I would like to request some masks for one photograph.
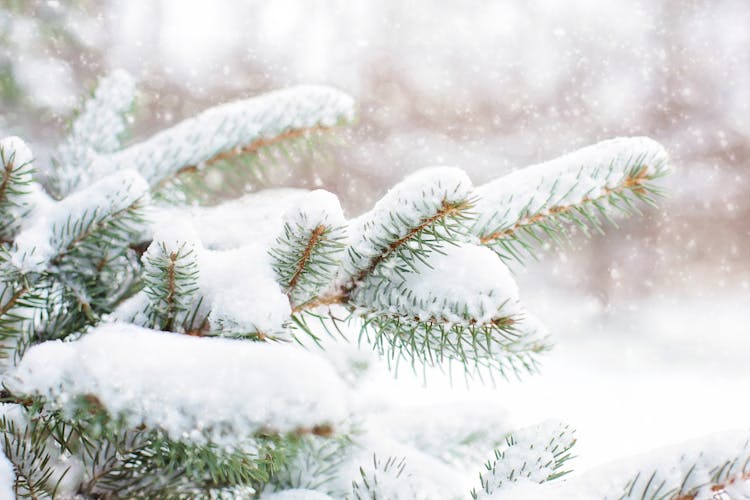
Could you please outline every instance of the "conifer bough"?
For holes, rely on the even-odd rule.
[[[120,70],[105,78],[81,110],[47,168],[37,171],[30,151],[18,137],[0,141],[0,234],[2,381],[0,485],[5,496],[74,498],[498,498],[520,490],[563,496],[584,480],[563,481],[575,440],[571,427],[553,422],[520,431],[510,429],[495,408],[467,408],[459,419],[449,410],[435,427],[379,403],[380,412],[372,412],[373,387],[367,384],[381,360],[428,371],[431,366],[488,378],[518,376],[537,369],[540,355],[550,347],[546,330],[525,306],[508,266],[524,258],[538,240],[565,241],[572,227],[600,229],[603,221],[636,211],[640,200],[651,204],[659,192],[655,181],[668,172],[666,152],[647,138],[616,138],[475,187],[460,168],[423,168],[396,185],[366,213],[348,220],[334,193],[279,189],[245,195],[211,207],[182,203],[209,178],[234,178],[257,166],[259,151],[284,147],[354,121],[354,99],[335,89],[319,86],[297,87],[215,107],[133,145],[123,144],[136,91],[133,79]],[[729,462],[717,454],[681,459],[683,482],[664,461],[647,471],[628,468],[607,475],[607,489],[590,478],[578,489],[595,498],[666,494],[676,498],[696,498],[700,491],[737,488],[747,477],[747,447],[739,446]]]

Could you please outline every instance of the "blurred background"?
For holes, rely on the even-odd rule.
[[[606,236],[576,237],[568,249],[547,248],[541,260],[516,269],[525,300],[557,336],[557,349],[549,356],[539,376],[477,394],[506,402],[520,423],[546,417],[563,417],[579,429],[579,469],[620,456],[724,429],[750,426],[750,404],[746,395],[750,374],[750,113],[750,4],[745,0],[615,0],[430,2],[425,0],[244,2],[224,0],[33,1],[0,0],[0,135],[16,134],[28,139],[42,167],[84,92],[92,90],[97,78],[114,68],[125,68],[138,79],[141,92],[133,126],[133,141],[215,104],[298,83],[323,83],[337,86],[358,98],[359,124],[340,133],[343,144],[332,147],[326,162],[281,178],[285,184],[321,187],[337,193],[349,215],[358,215],[408,172],[428,165],[445,164],[463,167],[477,184],[513,170],[617,135],[649,135],[669,150],[676,173],[664,181],[669,195],[659,206],[608,230]],[[433,397],[449,397],[449,391],[433,389]]]

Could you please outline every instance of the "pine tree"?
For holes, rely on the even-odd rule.
[[[334,193],[274,188],[214,204],[218,197],[241,193],[267,159],[302,155],[318,139],[355,120],[353,98],[331,87],[301,86],[218,106],[137,143],[122,145],[135,95],[134,81],[122,71],[104,78],[72,123],[44,176],[27,146],[15,136],[0,142],[3,175],[0,190],[1,261],[0,328],[3,358],[2,459],[0,470],[8,496],[39,498],[491,498],[512,497],[701,498],[701,492],[736,489],[747,476],[750,451],[745,441],[713,453],[678,455],[673,466],[666,458],[647,470],[636,464],[589,479],[560,480],[568,471],[576,437],[569,425],[553,422],[515,431],[493,413],[467,416],[455,411],[408,416],[373,410],[362,397],[363,382],[381,357],[395,370],[404,365],[429,377],[433,367],[464,376],[472,383],[533,373],[550,344],[546,329],[522,304],[510,267],[524,262],[542,242],[563,243],[577,231],[601,230],[604,223],[638,211],[641,201],[651,206],[660,193],[657,180],[670,171],[665,150],[649,138],[615,138],[474,187],[463,170],[449,167],[424,168],[398,183],[365,214],[347,220]]]

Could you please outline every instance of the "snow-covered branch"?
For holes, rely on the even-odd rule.
[[[627,499],[660,498],[675,500],[692,500],[714,498],[746,498],[750,493],[750,434],[746,431],[720,433],[632,458],[613,462],[564,481],[541,485],[519,484],[515,487],[499,489],[492,498],[497,500],[525,497],[538,497],[563,500],[582,499]]]
[[[337,196],[319,189],[302,198],[299,203],[286,214],[282,233],[270,250],[277,278],[291,300],[293,308],[297,308],[319,297],[326,287],[330,285],[339,263],[339,259],[342,249],[344,218]]]
[[[98,155],[94,158],[92,169],[103,172],[112,172],[125,168],[135,168],[153,187],[165,179],[176,175],[180,172],[198,168],[217,160],[250,152],[273,143],[304,135],[315,130],[328,128],[354,120],[354,103],[351,97],[333,88],[320,86],[300,86],[214,107],[161,132],[146,140],[114,153]]]
[[[660,191],[653,182],[669,172],[667,155],[663,147],[651,139],[638,137],[608,140],[579,150],[554,160],[524,168],[476,188],[478,199],[475,209],[477,216],[472,231],[480,240],[505,258],[521,259],[521,250],[530,250],[530,244],[548,237],[555,239],[565,238],[567,225],[573,224],[585,229],[589,227],[600,228],[600,216],[611,220],[611,216],[639,210],[632,202],[637,199],[650,203]]]
[[[148,200],[148,186],[141,176],[130,170],[124,170],[108,176],[58,202],[50,204],[45,213],[40,213],[29,227],[22,230],[15,240],[14,263],[25,272],[41,272],[50,264],[61,266],[84,260],[99,261],[102,257],[102,247],[126,246],[137,232],[140,221],[138,210]]]
[[[571,457],[571,450],[575,443],[574,431],[566,425],[556,422],[547,422],[534,427],[516,431],[507,436],[505,445],[496,449],[494,458],[486,464],[486,471],[480,474],[481,490],[472,494],[474,498],[491,498],[494,492],[501,490],[506,484],[520,482],[542,483],[556,479],[568,473],[563,467]]]
[[[201,338],[149,330],[127,324],[114,323],[101,326],[74,342],[50,342],[30,348],[20,363],[4,377],[4,383],[13,393],[44,397],[48,404],[72,412],[83,397],[93,397],[113,415],[122,416],[131,429],[142,425],[163,430],[174,439],[231,444],[236,440],[260,431],[287,432],[323,425],[333,425],[347,416],[347,391],[333,369],[318,357],[289,345],[245,342],[231,339]]]
[[[341,282],[345,291],[349,292],[361,286],[379,272],[381,279],[387,279],[391,275],[410,271],[417,262],[423,261],[433,252],[462,237],[462,222],[468,217],[472,204],[471,182],[461,169],[445,167],[437,167],[422,170],[412,174],[395,186],[368,212],[350,222],[347,248],[342,264]]]
[[[91,168],[82,168],[90,163],[95,154],[110,154],[120,149],[122,140],[128,128],[127,114],[133,106],[136,93],[135,79],[124,70],[116,70],[105,77],[101,78],[92,96],[85,103],[73,122],[68,135],[56,152],[54,177],[52,181],[56,196],[66,196],[78,188],[87,186],[95,179],[107,173]]]
[[[34,169],[32,162],[33,158],[31,152],[24,142],[18,137],[8,137],[0,140],[0,162],[2,166],[2,178],[0,182],[0,239],[7,241],[14,237],[24,218],[28,215],[32,208],[33,199],[31,195]]]

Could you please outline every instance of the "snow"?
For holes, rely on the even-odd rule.
[[[434,167],[423,169],[411,174],[394,186],[376,203],[372,209],[350,222],[348,240],[349,245],[342,263],[343,272],[342,281],[355,276],[360,271],[367,268],[375,258],[383,254],[390,244],[405,236],[426,218],[435,215],[442,207],[444,201],[451,203],[465,201],[471,198],[472,184],[465,172],[455,167]]]
[[[268,250],[283,226],[283,212],[293,208],[308,194],[295,190],[280,190],[245,196],[241,199],[214,207],[177,211],[171,208],[151,210],[155,221],[152,225],[154,241],[166,241],[172,245],[187,242],[196,252],[199,273],[198,284],[203,301],[202,307],[206,312],[210,311],[209,320],[212,331],[229,336],[258,332],[273,334],[281,333],[291,313],[290,301],[276,280]],[[122,319],[133,317],[144,303],[142,298],[127,303],[115,316]],[[329,199],[326,195],[316,194],[312,199],[322,198]]]
[[[11,499],[15,498],[14,489],[15,475],[13,466],[0,449],[0,497],[7,499]]]
[[[214,333],[230,336],[259,332],[269,335],[281,335],[291,314],[289,299],[279,285],[271,263],[269,249],[283,229],[283,223],[304,220],[306,225],[322,223],[337,226],[344,225],[343,215],[337,196],[322,190],[309,192],[302,190],[278,189],[245,196],[215,207],[195,207],[185,210],[177,210],[172,207],[152,207],[148,213],[153,222],[149,231],[155,242],[164,242],[170,246],[188,243],[194,250],[198,260],[200,294],[203,298],[202,309],[209,314],[210,327]],[[143,325],[147,318],[139,314],[147,302],[141,292],[120,306],[112,318],[123,320],[132,320]]]
[[[85,102],[82,110],[73,123],[71,132],[67,140],[61,148],[60,152],[66,160],[80,160],[88,148],[99,153],[108,153],[116,151],[120,146],[120,137],[126,132],[127,126],[124,114],[132,107],[136,91],[135,81],[131,75],[123,70],[119,69],[102,78],[99,82],[92,98]],[[74,166],[80,168],[80,165]]]
[[[158,133],[144,141],[112,154],[97,156],[92,167],[97,171],[110,172],[125,168],[135,168],[153,185],[187,166],[198,166],[222,152],[227,152],[247,146],[256,141],[271,138],[292,130],[313,128],[317,126],[330,127],[342,121],[348,122],[354,119],[354,100],[349,96],[331,87],[307,85],[275,91],[253,98],[236,101],[211,108],[168,129]]]
[[[484,235],[505,230],[526,218],[539,214],[548,214],[559,208],[576,205],[587,199],[594,199],[605,195],[608,191],[621,186],[636,163],[648,167],[647,176],[658,176],[668,172],[667,155],[663,147],[651,139],[643,137],[610,139],[552,160],[518,170],[478,187],[476,191],[479,198],[475,210],[479,214],[474,224],[480,235]]]
[[[461,402],[449,401],[439,401],[428,404],[404,407],[391,402],[389,407],[374,412],[370,419],[370,429],[375,434],[386,435],[397,441],[434,457],[443,463],[458,469],[470,467],[472,477],[481,467],[483,462],[491,456],[493,448],[502,441],[506,433],[512,430],[509,412],[495,401],[472,401],[466,400]]]
[[[229,445],[260,430],[287,432],[322,424],[335,424],[347,416],[347,391],[332,367],[319,358],[292,345],[251,342],[217,338],[199,338],[173,333],[153,331],[126,324],[103,324],[74,342],[51,341],[32,347],[17,366],[4,376],[3,381],[15,394],[33,394],[45,397],[51,405],[70,410],[80,396],[93,395],[110,413],[124,416],[127,424],[134,427],[143,424],[164,430],[171,438],[199,442],[209,439],[216,443]]]
[[[332,500],[332,497],[322,493],[313,490],[303,489],[291,489],[289,490],[282,491],[261,496],[261,500]]]
[[[67,495],[74,495],[84,474],[84,465],[77,457],[65,452],[61,453],[60,449],[53,437],[49,437],[47,441],[49,445],[44,452],[48,458],[46,463],[49,468],[50,475],[47,479],[46,484],[57,484],[57,494],[63,497]],[[18,460],[20,449],[6,448],[7,456],[0,450],[0,464],[4,459],[9,462],[10,472],[9,482],[5,483],[3,479],[8,477],[4,470],[4,464],[0,466],[0,498],[15,498],[12,493],[7,496],[2,495],[5,491],[18,492],[21,498],[28,496],[28,492],[23,488],[15,488],[12,477],[24,475],[39,478],[43,472],[38,469],[40,463],[36,460]],[[17,431],[24,435],[29,425],[29,415],[21,405],[9,403],[0,403],[0,419],[11,424]],[[14,469],[14,463],[19,468]]]
[[[518,288],[510,271],[494,252],[485,247],[466,243],[453,246],[447,246],[442,253],[435,252],[426,262],[418,262],[413,272],[402,275],[402,281],[398,282],[398,276],[394,275],[391,286],[376,289],[373,297],[363,298],[369,294],[366,286],[358,298],[377,304],[387,312],[393,312],[426,320],[440,318],[450,323],[465,324],[485,324],[496,318],[510,316],[519,312],[518,297]]]
[[[153,246],[154,248],[159,244],[164,244],[166,248],[175,250],[183,245],[187,245],[196,250],[200,245],[200,238],[189,218],[173,218],[168,223],[164,222],[153,226],[152,245],[146,250],[146,256]]]
[[[59,163],[58,180],[64,184],[64,194],[89,184],[102,173],[90,168],[85,168],[93,159],[96,153],[112,153],[121,147],[120,140],[127,130],[126,114],[133,105],[136,92],[135,81],[131,75],[119,68],[100,80],[92,97],[85,102],[80,113],[73,122],[70,133],[59,147],[55,158]]]
[[[336,195],[327,191],[321,189],[317,189],[303,195],[298,200],[295,205],[288,209],[284,216],[285,222],[291,225],[299,224],[305,227],[312,229],[320,225],[335,228],[343,226],[346,222],[340,202]]]
[[[190,207],[154,206],[149,211],[149,217],[152,221],[151,232],[173,225],[177,221],[187,221],[193,227],[203,247],[214,250],[223,250],[237,248],[250,243],[271,246],[283,226],[283,217],[286,212],[294,211],[300,200],[308,195],[308,191],[300,189],[280,188],[260,191],[212,207]]]
[[[211,312],[209,319],[212,330],[228,335],[257,332],[272,334],[282,332],[284,323],[292,313],[288,298],[277,282],[266,247],[250,244],[239,248],[228,250],[204,251],[199,254],[200,284],[201,293],[210,305]]]
[[[431,455],[413,447],[397,441],[386,434],[371,432],[358,437],[359,449],[342,468],[341,480],[350,484],[356,481],[362,487],[365,482],[360,471],[364,471],[369,484],[377,483],[376,496],[380,498],[391,498],[399,500],[429,500],[435,498],[459,498],[466,497],[472,483],[476,479],[476,469],[470,473],[463,468],[448,464]]]
[[[564,481],[533,486],[523,485],[524,490],[530,495],[553,499],[570,499],[577,498],[585,500],[603,498],[650,498],[658,492],[660,496],[671,498],[694,491],[696,499],[721,498],[743,498],[750,493],[750,485],[743,476],[747,471],[747,464],[750,459],[750,432],[746,430],[713,434],[698,440],[654,451],[648,454],[619,460],[611,464],[594,469]],[[518,498],[519,489],[500,489],[491,498],[496,500]],[[711,487],[717,483],[729,485],[725,491],[713,491]]]
[[[4,137],[0,142],[0,147],[4,153],[4,159],[9,160],[13,155],[13,163],[16,168],[18,167],[32,162],[33,158],[31,151],[24,141],[20,138],[15,136]]]
[[[12,258],[14,265],[23,272],[42,271],[48,263],[52,259],[84,232],[89,222],[102,221],[111,215],[126,210],[140,200],[147,200],[149,191],[148,185],[140,175],[131,170],[123,170],[103,178],[84,189],[78,191],[58,202],[49,204],[43,211],[39,210],[34,219],[17,236]]]
[[[151,77],[155,94],[179,84],[191,93],[190,101],[258,85],[258,76],[285,82],[311,76],[371,95],[373,120],[362,124],[373,151],[362,161],[347,163],[347,170],[366,175],[374,192],[409,166],[462,159],[475,179],[494,177],[500,168],[612,134],[645,129],[666,142],[681,161],[704,153],[704,159],[687,166],[696,182],[674,179],[677,190],[689,189],[690,195],[666,211],[674,217],[646,237],[631,226],[621,233],[640,262],[649,260],[654,235],[660,266],[697,291],[733,275],[738,283],[747,277],[740,212],[730,220],[719,215],[728,192],[746,198],[743,151],[748,129],[747,33],[743,2],[732,0],[673,10],[667,1],[634,8],[630,2],[600,3],[583,0],[568,5],[516,2],[471,10],[462,5],[403,4],[394,1],[363,8],[356,3],[311,17],[294,9],[291,2],[247,7],[254,15],[241,15],[235,2],[219,2],[208,9],[168,1],[168,15],[178,11],[198,29],[178,29],[170,15],[156,16],[148,9],[117,8],[102,19],[113,19],[121,39],[133,39],[134,27],[143,45],[113,43],[115,58],[128,59],[147,76],[152,68],[168,68]],[[746,303],[734,314],[707,301],[678,299],[679,306],[666,306],[661,295],[674,296],[656,276],[633,270],[619,262],[620,275],[635,282],[656,283],[643,298],[619,303],[623,310],[612,314],[618,298],[584,312],[576,305],[614,292],[598,282],[592,299],[580,286],[566,290],[558,315],[541,314],[556,330],[565,332],[552,357],[545,360],[545,374],[516,390],[505,388],[489,397],[502,401],[515,412],[573,413],[589,444],[580,454],[583,468],[606,457],[706,430],[747,416],[742,389],[747,385],[741,325],[747,325]],[[218,51],[204,52],[205,71],[194,71],[198,63],[186,47],[211,44],[171,43],[169,53],[155,49],[165,41],[149,31],[191,39],[211,31],[198,10],[228,22],[214,37],[235,39],[245,55],[240,58],[233,43],[222,43]],[[613,233],[613,247],[595,246],[596,262],[543,267],[549,273],[578,273],[580,284],[595,266],[607,266],[607,259],[625,252]],[[664,241],[677,232],[680,247],[689,237],[711,267],[703,279],[681,248],[672,250]],[[241,225],[230,229],[221,222],[210,230],[231,232],[220,244],[235,248],[242,244],[229,238],[248,238]],[[162,96],[160,106],[182,111],[191,106],[178,95]],[[349,204],[367,198],[366,189],[354,190]],[[736,240],[724,239],[717,229],[735,233]],[[702,211],[703,223],[683,216]],[[434,129],[449,132],[430,141]],[[383,66],[392,73],[383,85]],[[411,160],[393,147],[398,142]],[[534,285],[547,290],[549,280]],[[533,498],[533,494],[519,494],[514,498]],[[345,31],[326,29],[334,24]]]
[[[482,482],[485,486],[485,494],[479,496],[482,498],[504,488],[509,483],[526,480],[536,483],[544,483],[555,471],[555,453],[571,447],[575,441],[572,431],[565,425],[558,422],[550,421],[533,427],[512,432],[512,442],[497,448],[502,454],[502,458],[492,460],[492,470],[481,473]]]

